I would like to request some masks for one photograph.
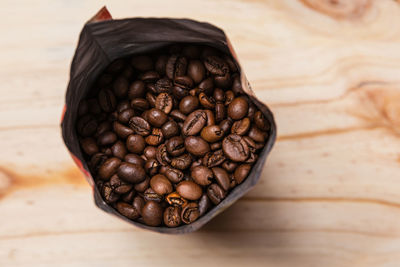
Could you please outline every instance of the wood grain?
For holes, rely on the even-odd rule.
[[[68,78],[69,66],[81,27],[101,6],[97,1],[19,1],[3,0],[0,11],[2,39],[0,45],[0,138],[1,142],[0,165],[0,266],[172,266],[191,265],[262,266],[337,267],[400,266],[400,26],[400,3],[392,0],[333,0],[169,1],[105,1],[112,15],[117,18],[138,16],[187,17],[212,23],[224,29],[232,42],[256,95],[271,107],[276,117],[279,136],[257,186],[247,195],[197,233],[181,236],[160,235],[139,230],[105,214],[94,206],[90,189],[70,158],[61,140],[59,122]]]

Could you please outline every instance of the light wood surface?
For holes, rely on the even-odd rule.
[[[97,1],[22,1],[2,0],[0,12],[0,93],[0,222],[0,266],[254,266],[339,267],[400,266],[400,3],[393,0],[347,0],[189,1],[104,1],[115,18],[139,16],[186,17],[213,23],[226,31],[257,96],[271,107],[276,117],[279,136],[258,184],[250,193],[198,232],[182,236],[161,235],[140,230],[104,213],[94,206],[90,188],[73,163],[62,142],[59,123],[69,71],[69,66],[81,27],[104,4]]]

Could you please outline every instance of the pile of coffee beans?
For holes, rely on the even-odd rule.
[[[232,58],[211,47],[178,44],[144,55],[137,55],[117,60],[110,64],[100,76],[85,100],[80,103],[76,127],[81,146],[97,186],[105,202],[114,208],[125,217],[152,226],[162,226],[173,227],[194,222],[211,208],[221,202],[235,186],[241,184],[248,175],[266,141],[270,127],[263,114],[242,91],[238,69]]]

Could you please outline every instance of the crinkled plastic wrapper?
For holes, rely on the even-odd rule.
[[[66,99],[61,126],[63,139],[74,160],[86,177],[93,190],[95,204],[101,209],[118,217],[123,220],[140,228],[162,233],[178,234],[196,231],[224,210],[249,191],[258,181],[267,158],[276,138],[276,128],[273,115],[266,105],[257,100],[244,74],[241,70],[235,54],[225,33],[220,29],[210,24],[187,19],[151,18],[136,18],[116,20],[112,20],[107,10],[103,8],[97,15],[84,25],[71,66],[70,79],[66,93]],[[127,219],[107,204],[103,200],[91,174],[80,147],[75,127],[80,101],[85,98],[97,78],[108,65],[116,59],[136,54],[140,54],[152,51],[176,43],[191,43],[211,46],[233,57],[240,70],[243,90],[249,96],[264,115],[270,124],[270,130],[268,139],[249,175],[243,183],[234,188],[222,202],[210,210],[196,221],[190,224],[174,228],[160,227],[152,227]]]

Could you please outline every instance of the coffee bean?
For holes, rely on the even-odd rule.
[[[201,133],[201,137],[206,141],[211,143],[216,142],[223,138],[224,134],[219,125],[211,125],[211,126],[207,126],[202,129]]]
[[[163,195],[157,194],[150,186],[148,189],[147,188],[143,194],[143,196],[145,201],[154,201],[158,203],[161,203],[163,200]]]
[[[171,166],[178,169],[183,170],[187,169],[191,164],[192,162],[192,157],[187,153],[186,153],[172,159],[171,164]]]
[[[149,188],[150,184],[150,178],[148,177],[146,177],[143,181],[134,185],[134,189],[138,192],[142,193],[146,191]]]
[[[163,210],[159,203],[158,203],[154,201],[148,201],[144,206],[142,210],[142,217],[145,223],[150,226],[158,226],[162,223],[163,215]]]
[[[188,152],[196,156],[202,157],[203,156],[208,152],[210,151],[210,147],[208,143],[201,138],[196,136],[190,136],[185,139],[185,147]]]
[[[156,97],[153,93],[147,92],[146,95],[146,99],[148,102],[150,106],[150,107],[154,108],[156,103]]]
[[[145,94],[145,84],[144,82],[140,80],[136,80],[130,85],[128,93],[128,98],[132,100],[133,99],[139,98],[143,98]]]
[[[207,121],[207,126],[214,125],[215,123],[215,118],[214,113],[210,110],[207,109],[203,111],[206,113]]]
[[[172,81],[170,79],[166,78],[162,78],[157,81],[154,86],[155,86],[156,93],[161,93],[165,92],[166,93],[170,93],[172,89],[173,85]]]
[[[136,134],[129,135],[126,141],[126,146],[129,151],[133,153],[140,154],[142,153],[145,147],[145,142],[144,138],[140,135]]]
[[[221,165],[225,160],[226,158],[224,153],[222,149],[207,153],[204,157],[202,161],[202,164],[210,168]]]
[[[228,73],[226,73],[226,74],[222,76],[217,76],[219,75],[214,76],[214,82],[215,86],[220,88],[227,89],[231,87],[232,82],[231,75]]]
[[[184,176],[183,172],[177,169],[172,168],[170,167],[165,167],[167,168],[164,174],[170,181],[174,183],[178,183],[181,182],[184,177]]]
[[[144,165],[145,161],[139,156],[135,154],[126,154],[124,158],[124,161],[132,164],[136,164],[142,166]]]
[[[165,72],[166,65],[168,60],[168,56],[164,55],[162,55],[158,57],[155,64],[155,68],[158,73],[162,76],[164,76]]]
[[[124,194],[130,191],[131,190],[133,186],[132,185],[121,180],[118,176],[119,175],[114,174],[110,179],[110,185],[114,191],[115,192],[119,194]]]
[[[129,108],[130,108],[130,102],[127,100],[120,100],[120,103],[119,101],[116,107],[116,111],[119,113],[120,113]]]
[[[179,207],[167,207],[164,212],[164,217],[163,215],[164,223],[167,227],[176,227],[180,225],[181,223],[181,208]]]
[[[173,101],[171,96],[167,93],[160,93],[157,97],[155,101],[155,108],[156,108],[162,111],[167,114],[170,113],[173,107]]]
[[[211,95],[212,92],[214,87],[213,79],[210,77],[206,79],[205,79],[198,85],[199,91],[199,92],[203,92],[207,95]]]
[[[235,120],[239,120],[246,116],[246,115],[248,111],[248,103],[245,98],[241,97],[238,97],[234,99],[233,100],[229,105],[228,108],[228,116]]]
[[[117,141],[117,136],[114,132],[108,131],[110,132],[106,132],[100,135],[97,140],[97,143],[102,146],[106,146],[111,145]]]
[[[221,129],[224,133],[225,135],[229,133],[231,129],[232,124],[233,124],[231,120],[230,119],[226,119],[222,121],[221,121],[219,125]]]
[[[212,97],[208,97],[204,92],[201,92],[199,95],[199,101],[202,106],[207,109],[214,109],[215,105],[215,102],[213,98]]]
[[[98,124],[96,132],[94,136],[97,138],[98,137],[105,132],[110,131],[111,129],[111,125],[110,121],[102,121],[102,122]]]
[[[162,195],[168,194],[172,192],[173,188],[171,183],[165,176],[161,174],[156,174],[158,175],[153,176],[150,181],[150,185],[151,187],[157,194]]]
[[[134,116],[135,114],[134,110],[130,108],[128,108],[124,110],[118,114],[118,121],[124,124],[127,124],[129,122],[130,118]]]
[[[146,98],[133,98],[130,103],[132,108],[138,111],[143,111],[148,109],[150,105]]]
[[[143,181],[146,177],[145,170],[139,165],[126,162],[122,162],[124,163],[121,163],[117,171],[118,176],[122,179],[127,182],[134,183],[139,183]]]
[[[232,126],[231,131],[232,134],[244,135],[249,131],[251,123],[249,118],[247,117],[239,121],[235,121]]]
[[[159,76],[158,72],[149,70],[151,71],[149,71],[145,72],[138,77],[143,81],[143,82],[148,83],[156,82],[159,78]]]
[[[201,216],[203,215],[211,208],[212,204],[210,200],[207,195],[208,194],[203,194],[199,201],[198,206],[199,204],[199,216]]]
[[[105,202],[109,204],[115,203],[119,198],[120,197],[119,194],[115,193],[111,186],[109,182],[105,182],[107,183],[104,183],[102,189],[101,188],[101,193]]]
[[[158,109],[154,108],[152,108],[149,113],[148,116],[148,120],[151,125],[155,127],[160,127],[168,120],[168,116],[162,111]]]
[[[83,150],[89,156],[99,152],[99,149],[97,145],[95,140],[92,138],[89,137],[87,138],[82,139],[80,143]]]
[[[200,198],[202,194],[202,188],[197,184],[191,181],[184,181],[180,182],[176,188],[176,189],[179,194],[180,195],[186,199],[191,200],[196,200]]]
[[[130,135],[134,133],[133,129],[130,128],[120,123],[115,121],[114,123],[113,121],[113,129],[114,131],[120,138],[125,139]]]
[[[142,210],[145,204],[145,203],[144,199],[140,196],[135,196],[132,202],[132,205],[136,210],[139,214],[141,217],[142,213]]]
[[[110,112],[114,110],[116,106],[116,100],[115,96],[111,90],[107,89],[103,89],[99,91],[98,97],[98,101],[101,108],[106,112]]]
[[[146,172],[147,173],[152,176],[157,174],[158,173],[158,169],[160,165],[158,161],[154,158],[150,159],[148,159],[145,163],[144,168]]]
[[[251,121],[253,121],[255,113],[256,113],[257,109],[255,105],[249,100],[249,104],[248,115],[247,115]]]
[[[181,215],[182,220],[185,224],[189,224],[197,220],[200,215],[198,204],[194,202],[192,202],[183,207]]]
[[[185,150],[184,139],[180,136],[176,136],[171,138],[166,142],[167,152],[172,156],[178,156],[182,154]]]
[[[117,158],[113,157],[106,160],[100,167],[98,173],[99,178],[103,180],[109,180],[112,175],[116,172],[119,167],[121,163],[121,160]]]
[[[237,166],[237,163],[230,161],[225,161],[224,163],[223,161],[222,167],[228,172],[233,172]]]
[[[207,194],[211,201],[216,205],[217,205],[225,198],[226,194],[226,193],[219,185],[214,183],[215,184],[211,184],[207,189]]]
[[[178,110],[172,110],[170,114],[172,118],[178,122],[184,122],[186,119],[187,118],[185,114],[184,114]]]
[[[214,142],[216,143],[212,143],[210,146],[210,149],[213,151],[218,150],[222,148],[222,142]]]
[[[123,142],[119,140],[111,147],[112,154],[116,157],[120,159],[123,159],[127,153],[127,150],[124,143]]]
[[[254,140],[255,142],[264,143],[266,138],[267,138],[267,133],[266,133],[262,131],[256,126],[253,125],[250,129],[249,133],[248,131],[248,136]]]
[[[83,116],[78,120],[77,125],[77,130],[80,135],[84,137],[87,137],[93,135],[96,131],[98,124],[97,122],[92,115],[91,115],[88,114]]]
[[[187,73],[193,80],[196,84],[201,82],[204,79],[205,75],[205,68],[203,64],[200,60],[191,60],[188,65]]]
[[[193,84],[194,84],[192,79],[188,76],[176,76],[174,80],[174,84],[177,88],[178,87],[182,88],[186,90],[191,90],[189,89],[193,88]]]
[[[157,128],[153,128],[152,133],[148,136],[145,138],[145,142],[149,145],[153,146],[157,146],[158,145],[164,141],[164,137],[162,132],[161,129]]]
[[[224,75],[229,71],[229,68],[227,64],[222,58],[215,56],[209,56],[204,59],[204,64],[207,70],[211,73],[215,75],[223,76]]]
[[[234,178],[237,184],[238,184],[242,183],[245,178],[246,178],[249,173],[251,169],[251,165],[249,164],[241,164],[243,165],[239,165],[235,170],[234,174]]]
[[[169,165],[170,162],[171,164],[171,160],[168,154],[167,149],[165,144],[161,144],[157,149],[156,158],[159,162],[160,164],[165,165]]]
[[[131,62],[131,64],[136,70],[144,72],[143,71],[151,70],[153,67],[153,62],[151,58],[149,56],[139,55],[140,56],[136,56],[132,57],[130,64]]]
[[[241,162],[246,160],[249,156],[249,148],[247,144],[244,139],[240,136],[235,134],[232,134],[226,137],[225,137],[222,143],[223,151],[226,156],[231,160],[237,162]]]
[[[232,91],[237,95],[242,94],[240,93],[244,93],[243,92],[241,84],[240,77],[237,75],[233,77],[232,87]]]
[[[124,202],[129,204],[132,203],[133,200],[136,193],[135,190],[132,189],[132,190],[120,196],[120,200]]]
[[[212,171],[216,180],[218,184],[223,190],[228,191],[230,187],[230,181],[228,173],[223,168],[215,167],[211,169],[213,170]]]
[[[129,122],[129,125],[134,131],[136,133],[143,136],[146,136],[150,134],[151,127],[149,123],[141,117],[135,116],[136,117],[132,117]]]
[[[187,200],[185,199],[176,192],[174,192],[167,195],[166,200],[169,204],[169,205],[181,207],[185,206],[187,204]]]
[[[166,139],[168,139],[179,134],[179,127],[177,123],[173,120],[167,121],[169,122],[164,123],[161,129],[163,134]]]
[[[120,214],[121,213],[124,216],[128,218],[133,220],[138,218],[140,215],[137,209],[133,206],[123,202],[119,202],[116,204],[116,208]]]
[[[189,95],[189,91],[186,89],[178,86],[174,86],[172,89],[172,95],[178,100],[179,100],[188,95]]]
[[[156,153],[157,149],[155,146],[148,146],[144,149],[143,154],[146,158],[147,159],[155,158],[156,157]]]
[[[129,83],[127,79],[123,76],[120,76],[114,81],[113,86],[113,91],[116,97],[118,98],[122,98],[126,96],[129,88]]]
[[[178,55],[174,54],[176,55],[172,55],[168,60],[166,67],[166,73],[169,79],[173,79],[177,76],[181,76],[185,75],[187,66],[187,59]]]
[[[180,111],[185,114],[189,114],[193,112],[194,110],[198,108],[199,104],[199,101],[197,97],[189,95],[185,97],[180,101],[179,108]]]
[[[222,103],[217,103],[215,106],[215,118],[216,122],[220,122],[225,119],[226,115],[226,109],[224,104]]]
[[[233,91],[229,90],[225,92],[225,104],[224,102],[225,106],[226,106],[230,105],[235,98],[235,95]]]
[[[213,177],[214,179],[213,171],[210,169],[204,166],[196,166],[198,167],[194,167],[191,171],[191,176],[196,183],[203,186],[207,186],[207,185],[211,184]]]
[[[200,132],[205,125],[207,121],[207,115],[205,111],[201,110],[196,110],[188,115],[188,116],[184,122],[182,130],[182,133],[187,136],[191,135],[195,135]]]

